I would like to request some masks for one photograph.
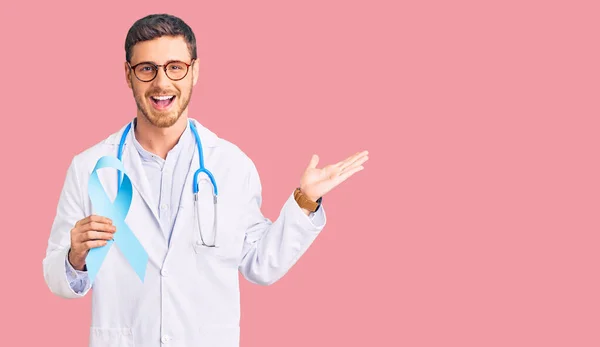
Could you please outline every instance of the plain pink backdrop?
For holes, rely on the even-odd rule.
[[[87,346],[91,297],[68,301],[52,295],[43,280],[42,264],[60,190],[72,156],[105,138],[135,116],[135,103],[123,77],[124,39],[134,21],[150,13],[167,12],[181,17],[196,31],[201,74],[190,105],[190,114],[216,133],[240,146],[255,161],[263,182],[263,214],[274,220],[314,152],[322,157],[319,166],[335,162],[362,149],[371,151],[365,169],[324,197],[329,223],[303,258],[281,281],[267,288],[242,282],[242,346],[600,346],[599,215],[600,204],[599,125],[599,8],[597,1],[329,1],[255,1],[121,1],[117,3],[73,1],[18,1],[1,5],[2,169],[2,284],[1,289],[2,346]]]

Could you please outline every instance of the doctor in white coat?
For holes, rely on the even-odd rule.
[[[182,347],[200,346],[221,347],[239,346],[240,305],[238,271],[250,282],[268,286],[281,278],[298,260],[323,229],[326,219],[321,197],[362,168],[368,158],[365,150],[335,164],[317,168],[318,157],[314,154],[302,176],[298,187],[291,187],[289,196],[274,223],[261,214],[261,183],[254,163],[235,145],[219,137],[188,115],[188,105],[199,71],[194,33],[180,18],[164,14],[147,16],[134,23],[126,38],[125,76],[138,107],[137,115],[130,123],[130,131],[123,137],[125,126],[102,141],[75,156],[68,169],[51,230],[43,268],[45,280],[52,293],[65,298],[80,298],[92,291],[92,312],[89,345],[93,347],[173,346]],[[144,281],[140,279],[113,238],[119,231],[111,219],[97,214],[88,194],[88,182],[97,162],[103,156],[116,156],[123,136],[122,164],[133,186],[131,202],[125,222],[148,255]],[[204,165],[211,172],[218,187],[218,214],[214,221],[213,188],[208,176],[198,175],[199,219],[194,215],[193,175],[199,167],[199,151],[192,129],[194,124],[201,142]],[[117,195],[118,171],[109,167],[96,171],[105,193],[112,201]],[[93,282],[89,279],[86,259],[90,250],[105,246],[109,250]],[[110,102],[110,92],[104,101]]]

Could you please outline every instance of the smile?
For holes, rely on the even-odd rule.
[[[158,110],[165,110],[169,108],[173,103],[174,99],[175,100],[176,96],[172,95],[167,95],[163,96],[152,96],[149,98],[154,108]]]

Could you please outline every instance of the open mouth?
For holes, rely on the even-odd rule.
[[[171,95],[167,95],[169,96],[152,96],[151,95],[150,100],[154,108],[158,110],[164,110],[169,108],[173,103],[176,97],[177,96]]]

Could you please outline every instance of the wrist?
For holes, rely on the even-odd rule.
[[[314,202],[318,202],[316,201],[321,197],[317,196],[318,197],[312,196],[306,193],[305,189],[303,187],[299,187],[300,193],[301,193],[308,199]]]
[[[318,197],[310,196],[305,193],[302,188],[298,187],[294,193],[294,198],[297,203],[302,209],[305,213],[309,214],[311,212],[317,212],[321,204],[322,198]]]
[[[78,260],[71,251],[70,249],[67,258],[71,266],[76,270],[81,271],[85,271],[86,269],[85,259],[81,260]]]

